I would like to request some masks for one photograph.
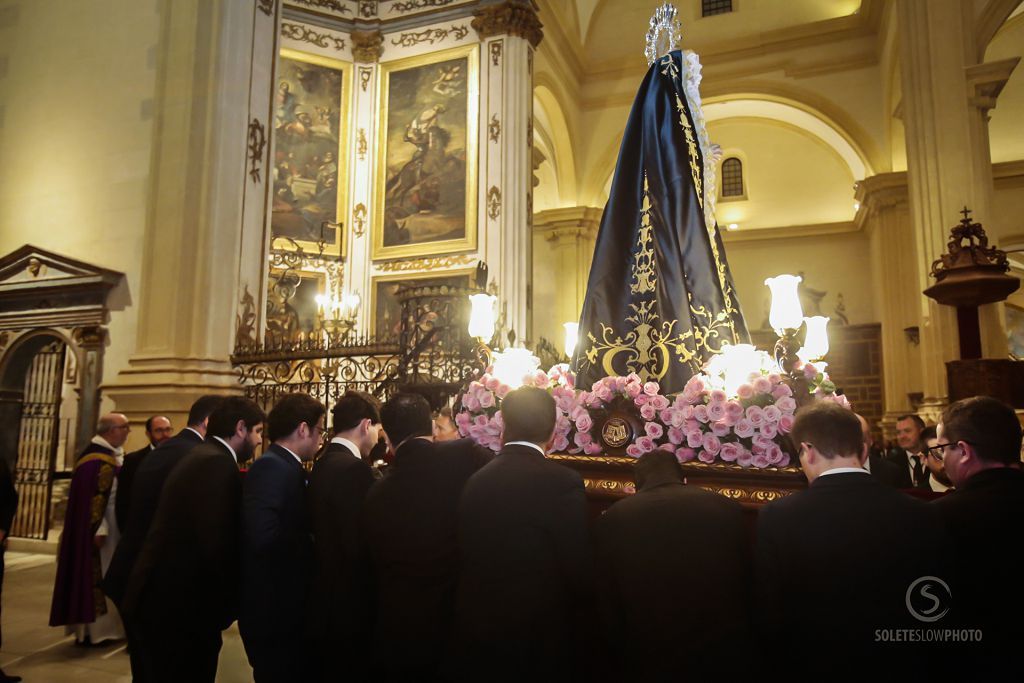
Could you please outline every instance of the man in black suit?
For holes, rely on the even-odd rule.
[[[206,441],[185,455],[167,478],[152,525],[136,563],[123,602],[123,615],[136,626],[139,639],[144,645],[147,681],[215,681],[222,632],[238,617],[239,510],[241,501],[242,481],[238,466],[249,460],[262,441],[263,424],[267,417],[254,401],[241,397],[227,397],[209,416]]]
[[[102,584],[102,588],[120,610],[122,601],[138,555],[144,544],[157,508],[164,483],[173,469],[185,455],[204,440],[208,418],[223,398],[215,395],[205,395],[196,400],[191,407],[187,420],[187,427],[145,457],[136,472],[132,485],[130,510],[125,527]],[[131,624],[125,624],[133,676],[136,681],[146,681],[143,652],[144,644],[136,640]]]
[[[337,679],[339,662],[344,662],[345,675],[355,680],[365,679],[369,647],[370,607],[368,558],[360,525],[361,512],[365,497],[374,480],[371,467],[367,461],[381,434],[379,401],[366,393],[349,390],[339,399],[332,410],[333,437],[313,467],[307,494],[314,542],[314,576],[309,603],[308,625],[312,671],[311,678],[318,680]]]
[[[17,510],[18,494],[14,485],[14,479],[11,468],[6,457],[0,454],[0,588],[1,590],[4,576],[4,557],[6,549],[8,536],[11,529],[14,517]],[[0,683],[15,683],[22,680],[20,676],[9,676],[0,669]]]
[[[873,453],[871,449],[873,438],[869,424],[863,416],[856,414],[857,419],[860,423],[863,441],[868,449],[868,457],[866,461],[866,469],[875,479],[884,484],[893,488],[900,488],[902,481],[902,473],[900,468],[883,456]]]
[[[982,630],[983,641],[971,654],[969,672],[979,679],[1005,677],[1009,671],[1020,671],[1018,649],[1020,616],[1024,611],[1024,596],[1020,588],[1020,573],[1024,558],[1020,542],[1020,521],[1024,516],[1024,474],[1021,470],[1021,425],[1012,408],[993,398],[979,396],[955,402],[944,410],[937,428],[937,446],[932,452],[943,459],[946,471],[956,488],[932,504],[940,512],[953,545],[954,582],[951,587],[954,623],[963,628]]]
[[[498,456],[468,480],[459,509],[461,558],[457,610],[456,650],[458,677],[467,680],[485,677],[491,680],[567,679],[573,677],[582,667],[577,636],[583,632],[580,616],[591,590],[592,568],[584,486],[579,473],[547,460],[544,454],[551,441],[556,419],[555,402],[548,392],[532,386],[512,390],[502,401],[503,447]]]
[[[490,453],[466,438],[441,444],[433,444],[431,410],[426,400],[417,394],[401,393],[390,399],[382,410],[382,423],[389,445],[395,454],[387,476],[373,484],[362,511],[377,591],[376,598],[377,613],[374,631],[373,668],[379,678],[391,681],[436,680],[451,636],[458,569],[458,502],[467,479],[490,459]]]
[[[928,483],[929,471],[924,460],[924,443],[922,439],[922,434],[926,427],[922,418],[915,414],[907,414],[897,418],[897,447],[890,451],[887,458],[898,467],[898,475],[897,488],[907,489],[914,488],[925,490],[931,490]]]
[[[600,601],[603,609],[607,641],[613,644],[614,676],[636,680],[671,680],[682,676],[695,680],[711,679],[722,672],[723,662],[729,662],[730,675],[741,675],[747,662],[752,570],[749,533],[740,504],[724,496],[684,484],[683,473],[674,454],[660,450],[644,454],[634,467],[638,493],[614,504],[596,523],[595,540]]]
[[[911,644],[877,641],[876,630],[922,627],[907,610],[907,590],[921,577],[943,577],[942,555],[946,541],[935,509],[879,482],[862,469],[867,453],[858,420],[852,412],[831,402],[819,401],[799,410],[790,436],[799,450],[800,461],[810,487],[763,507],[758,515],[756,560],[757,616],[761,621],[759,633],[795,638],[800,652],[792,658],[766,657],[786,673],[800,679],[811,676],[841,679],[860,677],[872,666],[877,674],[884,660],[886,675],[919,677],[928,659]]]
[[[144,457],[161,444],[170,439],[172,435],[172,425],[170,420],[163,416],[151,416],[145,422],[145,430],[149,443],[141,449],[128,453],[124,457],[122,466],[117,475],[117,495],[115,499],[115,515],[119,529],[126,529],[130,506],[130,494],[135,474]]]
[[[305,462],[312,460],[319,448],[324,428],[325,408],[316,400],[305,393],[292,393],[281,398],[270,412],[267,423],[271,446],[249,469],[244,482],[242,504],[242,586],[239,628],[256,683],[306,680],[306,655],[303,639],[305,633],[306,601],[312,566],[312,544],[307,515]]]

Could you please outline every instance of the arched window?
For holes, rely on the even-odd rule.
[[[744,187],[742,161],[735,157],[731,157],[723,160],[722,167],[721,197],[740,197],[744,196]]]
[[[726,13],[733,12],[732,0],[702,0],[702,17],[706,17]]]

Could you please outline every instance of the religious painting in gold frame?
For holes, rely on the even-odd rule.
[[[395,275],[390,274],[373,278],[372,283],[371,329],[377,339],[398,339],[401,321],[400,306],[396,296],[398,288],[405,286],[423,286],[446,285],[456,287],[472,287],[475,269],[460,269],[433,273],[426,272]]]
[[[477,243],[477,173],[479,88],[478,83],[478,47],[476,44],[380,64],[378,147],[373,227],[372,258],[379,259],[448,253],[475,250]]]
[[[340,256],[344,254],[346,209],[348,126],[352,81],[352,64],[290,49],[281,49],[277,81],[275,88],[273,129],[275,138],[274,161],[272,171],[273,194],[271,217],[271,243],[274,248],[289,248],[293,242],[307,252],[317,252],[317,242],[322,239],[326,243],[324,254]]]
[[[327,274],[321,271],[272,269],[269,274],[267,288],[267,333],[273,343],[296,342],[302,337],[307,338],[320,327],[319,303],[316,296],[325,294],[327,290]]]
[[[1012,358],[1019,361],[1024,361],[1024,309],[1019,306],[1006,302],[1005,306],[1007,329],[1007,335],[1009,351]]]

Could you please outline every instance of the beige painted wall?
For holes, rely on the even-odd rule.
[[[1024,159],[1024,137],[1021,133],[1024,123],[1024,59],[1017,66],[998,98],[997,107],[990,112],[991,116],[989,131],[991,156],[994,163],[1005,161]],[[1024,12],[1014,17],[1003,26],[989,45],[985,56],[986,62],[1024,56]]]
[[[0,202],[0,253],[7,253],[27,243],[103,267],[125,272],[126,280],[110,296],[112,312],[104,364],[104,383],[109,382],[126,364],[129,352],[134,349],[137,320],[137,299],[148,189],[158,17],[155,0],[110,0],[99,2],[33,2],[7,3],[0,9]]]

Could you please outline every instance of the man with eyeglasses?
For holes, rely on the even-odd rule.
[[[267,417],[267,432],[272,444],[249,468],[243,487],[241,518],[242,576],[239,628],[255,681],[305,681],[307,656],[304,643],[307,590],[312,567],[313,551],[308,519],[305,463],[312,460],[320,447],[325,427],[325,407],[309,394],[293,393],[280,398]]]
[[[859,420],[853,412],[831,402],[819,401],[800,409],[790,434],[809,484],[808,488],[763,507],[758,514],[755,573],[757,634],[795,634],[799,641],[800,656],[778,662],[792,679],[850,680],[883,670],[892,680],[906,676],[916,681],[922,674],[920,653],[913,645],[897,648],[876,639],[877,629],[902,629],[917,626],[906,606],[906,589],[921,576],[942,576],[941,555],[945,544],[938,515],[932,507],[878,481],[862,467],[868,455]]]
[[[936,426],[929,426],[922,433],[922,440],[925,445],[924,456],[925,464],[929,472],[928,482],[931,490],[938,493],[943,493],[952,489],[953,485],[946,472],[943,464],[941,449],[938,445]]]
[[[956,489],[933,503],[941,514],[953,544],[954,556],[953,610],[951,617],[963,628],[980,629],[984,635],[981,643],[968,651],[960,661],[969,662],[971,674],[986,673],[1005,676],[1010,671],[1020,672],[1018,648],[1021,617],[1024,613],[1024,593],[1020,586],[1020,576],[1024,563],[1019,525],[1024,517],[1024,472],[1020,470],[1021,425],[1013,408],[993,398],[978,396],[955,402],[944,410],[937,428],[937,444],[933,452],[939,454]]]

